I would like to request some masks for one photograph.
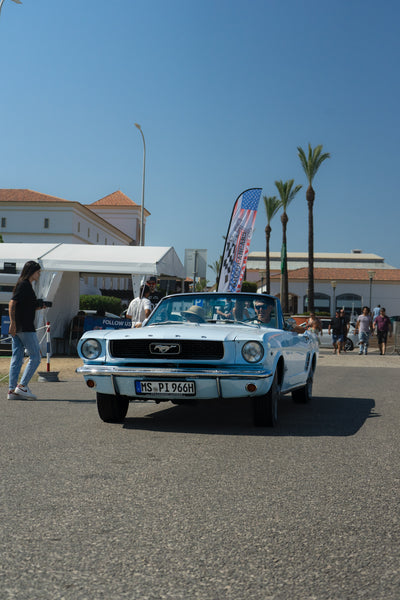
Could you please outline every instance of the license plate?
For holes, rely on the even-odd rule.
[[[176,396],[181,396],[196,395],[195,381],[137,381],[135,383],[135,390],[137,395],[148,394],[159,395],[164,394],[168,394]]]

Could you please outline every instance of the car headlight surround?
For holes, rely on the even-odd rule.
[[[102,352],[102,348],[101,344],[97,339],[89,338],[82,343],[81,350],[82,355],[87,359],[92,360],[98,358]]]
[[[249,341],[243,345],[242,350],[242,356],[247,362],[252,363],[259,362],[263,358],[264,354],[264,349],[261,343],[254,341]]]

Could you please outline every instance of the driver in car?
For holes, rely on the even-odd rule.
[[[271,327],[275,327],[275,319],[270,317],[273,310],[274,306],[273,304],[265,302],[257,299],[254,303],[254,309],[256,313],[254,322],[262,325]]]

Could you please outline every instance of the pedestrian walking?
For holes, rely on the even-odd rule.
[[[126,314],[126,318],[132,320],[132,328],[141,327],[144,320],[149,317],[151,313],[152,307],[149,297],[150,293],[150,289],[148,285],[142,285],[140,288],[140,295],[136,298],[131,301],[127,310]]]
[[[379,304],[373,308],[372,315],[373,320],[375,320],[376,317],[379,316],[381,307],[381,305]]]
[[[333,354],[340,354],[343,349],[344,351],[344,345],[348,327],[346,320],[341,314],[340,309],[336,309],[335,315],[332,319],[328,327],[328,333],[330,336],[332,331],[332,341],[334,350]]]
[[[9,333],[12,338],[12,354],[9,373],[9,389],[8,396],[9,400],[23,399],[36,400],[35,394],[29,389],[28,385],[40,363],[41,357],[39,343],[36,332],[34,322],[36,310],[45,308],[42,300],[38,300],[31,284],[39,280],[41,265],[34,261],[28,261],[24,266],[13,290],[12,298],[9,303],[9,314],[10,320]],[[18,381],[24,357],[25,348],[29,354],[29,359],[19,383]]]
[[[373,321],[371,316],[369,307],[364,306],[362,310],[362,314],[358,316],[355,329],[355,333],[359,335],[359,355],[363,354],[367,355],[368,351],[369,339],[370,335],[373,333]]]
[[[342,350],[345,354],[346,352],[346,341],[349,329],[350,324],[348,319],[346,316],[345,311],[342,307],[340,310],[339,316],[342,322],[342,331],[343,335]]]
[[[375,331],[377,335],[378,343],[380,351],[380,355],[385,355],[386,351],[387,337],[391,337],[392,333],[392,325],[390,319],[386,314],[386,310],[382,307],[380,310],[380,314],[374,319],[373,324]]]

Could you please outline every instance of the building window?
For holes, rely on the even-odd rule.
[[[340,308],[344,308],[347,315],[361,314],[362,310],[362,297],[359,295],[351,293],[341,294],[336,297],[336,307]]]
[[[99,233],[97,233],[96,240],[98,244],[99,241]]]
[[[5,228],[7,223],[7,219],[4,217],[2,217],[1,220],[1,227],[4,228]]]
[[[49,218],[45,218],[44,221],[44,228],[47,229],[49,228]]]
[[[314,308],[316,313],[324,312],[325,313],[330,314],[331,299],[329,295],[322,293],[317,293],[317,291],[314,295]],[[304,311],[308,313],[308,297],[304,295]]]
[[[107,238],[105,238],[105,245],[107,245]]]
[[[90,237],[90,228],[88,228],[88,235],[87,233],[89,239]]]
[[[77,227],[78,234],[80,231],[80,224],[81,226],[80,222],[78,222]]]

